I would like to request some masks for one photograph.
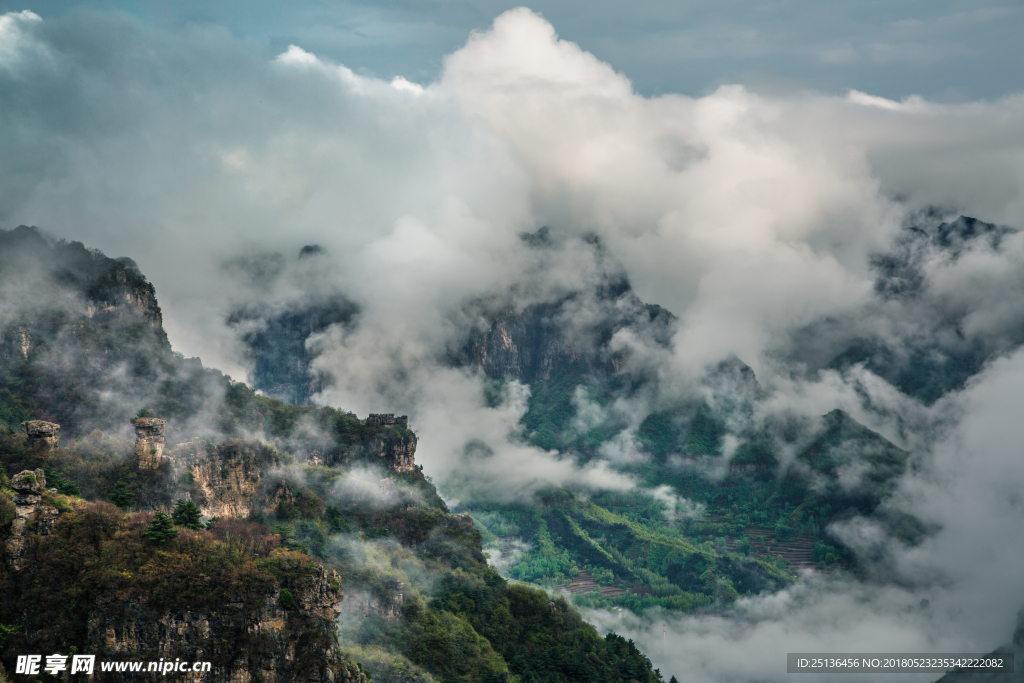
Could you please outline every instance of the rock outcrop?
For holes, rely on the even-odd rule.
[[[55,423],[39,420],[33,420],[20,423],[20,428],[27,435],[29,447],[42,447],[49,450],[56,448],[59,444],[59,437],[60,425]]]
[[[200,683],[278,683],[305,681],[321,683],[366,683],[366,675],[340,650],[334,631],[334,622],[342,599],[341,578],[336,571],[318,567],[316,576],[290,588],[279,587],[263,596],[254,607],[251,595],[238,594],[230,603],[211,609],[179,609],[159,612],[138,601],[101,603],[89,618],[87,642],[99,660],[137,660],[142,651],[148,660],[211,662],[211,671],[176,674],[178,680]],[[160,680],[160,675],[110,673],[112,681]]]
[[[397,417],[393,414],[374,414],[370,413],[367,418],[367,423],[378,426],[397,426],[404,429],[408,429],[408,416],[399,416]]]
[[[43,493],[46,488],[46,480],[44,471],[41,468],[34,471],[28,470],[24,470],[13,477],[11,481],[11,488],[20,494],[37,496]]]
[[[399,472],[411,472],[417,469],[414,458],[417,442],[415,435],[410,431],[406,430],[401,436],[387,434],[376,436],[370,441],[371,461],[375,460],[384,466]]]
[[[191,477],[192,499],[208,517],[226,518],[231,517],[245,519],[260,508],[258,496],[264,471],[281,463],[277,450],[259,442],[235,440],[216,444],[197,438],[189,442],[176,445],[173,452],[175,460]]]
[[[604,376],[619,371],[625,359],[624,351],[610,342],[622,329],[659,345],[669,345],[676,318],[658,305],[644,304],[633,291],[624,276],[608,276],[595,287],[566,295],[558,299],[521,308],[514,305],[482,301],[470,309],[484,324],[471,332],[462,350],[451,357],[452,364],[475,368],[494,379],[515,379],[525,383],[550,380],[569,371]]]
[[[162,463],[165,438],[166,421],[158,418],[138,417],[131,420],[136,433],[135,453],[138,459],[138,469],[157,469]]]
[[[404,589],[404,584],[396,580],[390,580],[385,587],[387,589],[379,594],[372,592],[349,592],[342,607],[347,617],[364,618],[371,615],[386,619],[399,619],[402,615],[402,609],[405,604]]]
[[[11,534],[6,543],[7,564],[15,570],[21,569],[27,534],[34,533],[47,536],[51,531],[59,516],[58,510],[48,505],[42,504],[42,495],[46,489],[46,479],[43,469],[25,470],[15,475],[11,481],[11,487],[15,492],[13,499],[16,511],[16,516],[11,525]]]

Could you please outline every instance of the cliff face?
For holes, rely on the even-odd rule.
[[[132,267],[127,266],[122,262],[116,261],[121,267],[111,266],[88,291],[89,298],[86,305],[86,315],[90,318],[118,313],[123,310],[141,318],[154,328],[162,328],[162,313],[157,302],[154,288]]]
[[[497,379],[515,379],[525,383],[548,380],[560,373],[574,370],[604,376],[619,369],[624,361],[623,353],[610,348],[611,337],[624,328],[661,344],[669,343],[674,316],[660,306],[644,304],[635,294],[625,280],[612,280],[592,290],[576,292],[553,302],[537,303],[520,308],[512,305],[496,306],[489,302],[479,302],[475,305],[477,318],[485,321],[485,326],[472,330],[464,347],[452,358],[453,363],[479,368],[489,377]]]
[[[380,435],[373,438],[369,445],[371,455],[369,459],[372,462],[378,462],[383,466],[401,472],[411,472],[417,469],[414,458],[417,442],[415,435],[407,430],[405,433]]]
[[[466,347],[466,352],[470,364],[480,369],[491,378],[517,380],[549,379],[555,367],[571,365],[582,359],[582,349],[561,329],[556,320],[557,308],[550,306],[533,306],[519,312],[509,308],[495,315],[486,331],[474,331]]]
[[[0,296],[16,308],[20,308],[19,323],[7,331],[25,357],[37,345],[41,336],[47,336],[53,323],[71,324],[75,327],[90,323],[103,324],[122,317],[139,319],[155,330],[159,330],[162,341],[166,344],[166,336],[162,334],[162,316],[153,287],[129,259],[112,259],[77,242],[50,242],[35,227],[21,226],[11,231],[0,231],[0,248],[4,249],[0,261]],[[64,316],[59,320],[40,318],[39,313],[54,313],[58,311]],[[25,297],[26,289],[17,283],[31,285],[31,297]]]
[[[87,646],[102,661],[148,660],[211,662],[211,672],[184,673],[183,680],[208,683],[261,681],[267,683],[301,680],[325,683],[365,683],[366,678],[339,649],[332,625],[342,599],[339,574],[321,568],[304,584],[291,590],[277,586],[254,601],[253,596],[241,591],[227,598],[231,601],[217,608],[160,610],[151,609],[140,598],[126,602],[104,601],[92,614],[88,623]],[[145,680],[147,676],[115,673],[109,680]],[[149,674],[148,678],[156,680],[160,675]]]
[[[36,229],[23,226],[11,231],[0,230],[0,303],[6,313],[0,323],[0,380],[10,390],[0,397],[0,420],[7,424],[32,423],[42,420],[61,424],[71,438],[98,428],[105,431],[120,430],[128,417],[141,407],[150,407],[175,420],[204,410],[223,393],[210,386],[209,372],[172,353],[162,326],[162,315],[153,285],[126,259],[112,259],[77,242],[50,242]]]
[[[157,469],[161,464],[165,442],[166,420],[154,418],[141,417],[130,420],[136,433],[135,454],[138,460],[139,469]]]
[[[323,683],[367,683],[364,675],[338,648],[334,622],[343,598],[340,575],[319,565],[306,555],[281,549],[264,528],[237,523],[218,534],[180,530],[177,538],[161,543],[146,539],[142,533],[152,519],[148,512],[127,516],[108,504],[80,503],[76,509],[59,517],[44,534],[38,529],[23,534],[20,562],[0,575],[0,587],[5,597],[0,609],[0,622],[18,627],[0,654],[8,666],[16,653],[64,652],[73,645],[79,653],[96,655],[96,661],[166,661],[211,662],[210,670],[175,674],[184,680],[207,683],[246,682],[280,683],[301,680]],[[158,680],[162,673],[103,672],[103,681]]]
[[[282,463],[276,450],[259,442],[234,440],[216,444],[199,439],[176,446],[173,452],[173,456],[192,481],[192,498],[206,516],[222,518],[246,518],[262,508],[258,496],[262,480],[267,470]]]

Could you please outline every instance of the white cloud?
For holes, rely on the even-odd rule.
[[[46,45],[35,38],[32,30],[43,21],[40,16],[28,10],[18,12],[11,12],[0,16],[0,69],[5,70],[16,77],[19,65],[25,60],[32,59],[43,61],[49,56]]]

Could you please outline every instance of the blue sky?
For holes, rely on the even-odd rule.
[[[893,99],[918,94],[935,101],[952,102],[996,98],[1024,90],[1024,4],[1018,0],[916,0],[841,2],[833,0],[773,0],[769,2],[738,2],[734,0],[675,2],[640,0],[633,2],[538,0],[527,5],[550,21],[563,39],[573,41],[627,76],[641,94],[706,94],[721,84],[740,83],[763,93],[807,89],[839,94],[850,88]],[[161,29],[194,24],[220,25],[238,38],[252,39],[276,54],[292,43],[346,65],[358,73],[385,78],[401,75],[415,82],[430,82],[439,75],[444,58],[464,44],[471,30],[485,30],[498,14],[520,3],[495,0],[468,3],[455,0],[389,0],[378,2],[310,0],[287,2],[260,0],[195,0],[132,2],[109,0],[81,3],[56,0],[2,0],[0,12],[30,9],[46,19],[87,8],[123,10]]]

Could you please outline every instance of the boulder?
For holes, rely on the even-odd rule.
[[[46,489],[46,480],[44,472],[41,468],[34,471],[28,470],[24,470],[13,477],[11,481],[11,488],[20,494],[37,496],[43,493]]]
[[[20,429],[28,435],[28,446],[41,446],[47,449],[51,450],[57,447],[59,443],[59,438],[60,424],[39,420],[33,420],[20,423]]]

